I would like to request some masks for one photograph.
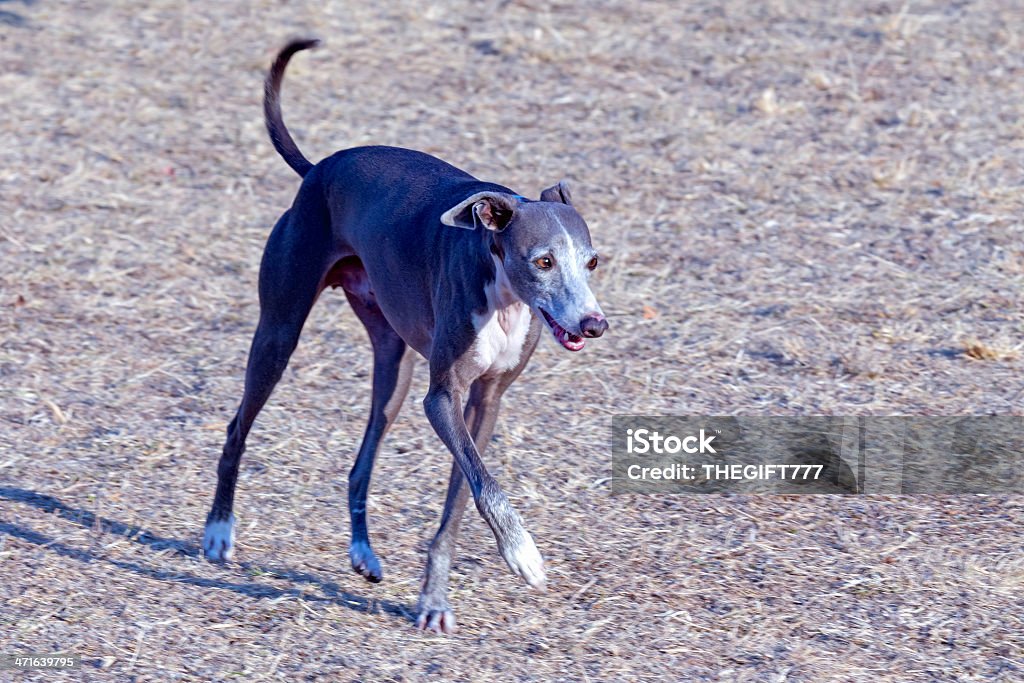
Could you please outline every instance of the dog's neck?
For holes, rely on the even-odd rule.
[[[505,252],[498,234],[490,230],[481,230],[483,239],[483,245],[486,255],[483,260],[489,261],[493,269],[493,283],[488,285],[488,305],[496,310],[506,308],[517,303],[524,303],[515,292],[508,277],[504,265]]]
[[[512,286],[505,269],[503,261],[497,254],[491,253],[491,258],[494,269],[494,281],[489,286],[494,294],[488,295],[488,303],[496,310],[506,309],[516,304],[520,304],[524,303],[515,292]]]

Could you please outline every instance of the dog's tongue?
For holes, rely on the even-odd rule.
[[[553,334],[558,342],[566,349],[574,352],[583,349],[585,345],[584,339],[580,336],[570,333],[559,325],[552,316],[542,309],[540,309]]]
[[[585,342],[582,337],[569,333],[555,323],[552,329],[556,339],[563,347],[571,351],[578,351],[584,348]]]

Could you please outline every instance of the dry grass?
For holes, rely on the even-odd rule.
[[[1019,3],[766,2],[420,3],[145,3],[38,0],[0,5],[0,89],[5,101],[0,158],[0,599],[0,651],[69,651],[87,659],[83,673],[51,676],[59,680],[399,680],[1014,681],[1024,679],[1022,505],[1020,497],[611,497],[607,435],[611,413],[772,414],[1020,414],[1024,184]],[[450,639],[422,636],[409,624],[427,541],[436,527],[449,462],[418,406],[424,374],[380,456],[370,522],[387,581],[370,587],[347,569],[346,473],[361,434],[370,393],[364,333],[337,295],[320,300],[282,385],[256,425],[239,484],[240,564],[214,568],[196,555],[224,427],[241,393],[241,370],[257,312],[255,281],[263,241],[298,184],[267,142],[260,116],[261,77],[274,51],[288,36],[323,36],[326,48],[297,58],[284,88],[285,115],[310,157],[370,141],[422,149],[530,195],[567,174],[607,262],[596,283],[613,328],[581,356],[570,357],[546,341],[509,397],[489,462],[527,520],[552,568],[549,592],[531,593],[507,576],[483,523],[468,522],[453,578],[462,634]]]

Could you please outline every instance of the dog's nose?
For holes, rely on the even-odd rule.
[[[593,338],[600,337],[608,328],[608,323],[604,316],[598,313],[592,313],[587,315],[581,320],[580,325],[581,332],[584,337]]]

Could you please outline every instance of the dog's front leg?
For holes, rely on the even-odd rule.
[[[461,393],[449,373],[436,373],[431,367],[431,386],[424,400],[425,412],[432,426],[452,453],[468,484],[479,512],[494,533],[500,553],[512,571],[520,576],[532,587],[543,587],[545,577],[542,558],[531,536],[525,529],[519,515],[512,507],[507,497],[484,466],[465,422],[461,409]]]
[[[420,629],[449,634],[456,630],[455,616],[447,599],[450,573],[460,523],[469,495],[469,490],[460,466],[453,459],[450,480],[440,526],[428,550],[426,566],[419,599],[417,625]],[[493,433],[502,394],[510,381],[505,378],[481,378],[472,383],[463,416],[479,454],[484,454]]]

